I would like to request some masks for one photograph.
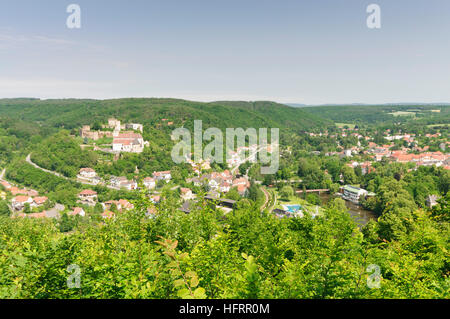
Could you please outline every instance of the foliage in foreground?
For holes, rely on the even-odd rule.
[[[200,205],[189,214],[182,213],[169,203],[164,203],[153,217],[146,217],[148,202],[143,198],[135,203],[137,208],[133,211],[118,215],[115,219],[98,223],[88,218],[78,221],[76,229],[68,233],[62,233],[57,222],[48,220],[13,219],[4,217],[0,220],[0,298],[449,298],[449,256],[448,197],[432,213],[418,210],[411,214],[411,227],[393,240],[381,239],[380,225],[372,222],[361,232],[339,201],[331,203],[322,217],[310,217],[280,220],[270,215],[260,214],[255,208],[244,208],[224,216],[207,205]],[[369,288],[366,282],[374,280],[374,274],[366,270],[372,263],[380,268],[380,288]],[[69,265],[78,265],[80,272],[80,288],[69,288],[68,283],[73,281],[73,273],[67,270]]]

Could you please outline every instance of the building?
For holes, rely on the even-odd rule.
[[[181,198],[185,201],[187,201],[195,198],[195,197],[191,189],[187,188],[181,188]]]
[[[135,180],[127,180],[125,181],[121,181],[119,185],[120,188],[123,188],[129,190],[133,190],[137,189],[138,185]]]
[[[101,214],[102,218],[106,219],[110,219],[115,217],[115,214],[112,212],[107,210],[105,211]]]
[[[141,124],[134,123],[130,123],[125,125],[125,129],[130,130],[138,131],[143,132],[143,125]]]
[[[123,199],[121,199],[118,201],[119,203],[118,207],[122,207],[120,208],[121,212],[123,210],[127,211],[128,210],[134,209],[134,205],[127,200]]]
[[[112,138],[113,136],[113,132],[107,131],[91,131],[91,129],[89,125],[84,125],[80,130],[79,134],[82,138],[86,138],[94,140],[98,140],[105,137]]]
[[[19,195],[12,199],[12,206],[14,210],[18,211],[23,210],[26,204],[29,204],[31,208],[32,203],[33,205],[33,200],[31,197],[22,195]]]
[[[153,172],[153,179],[154,177],[157,181],[162,180],[166,180],[164,181],[168,182],[170,181],[172,177],[171,175],[171,171],[161,171],[159,172]]]
[[[34,197],[33,200],[35,206],[39,206],[43,205],[47,202],[48,198],[44,196],[40,196],[42,197]]]
[[[69,212],[68,215],[73,216],[78,216],[76,215],[84,217],[86,214],[83,208],[77,207],[76,207],[72,210],[74,211]]]
[[[359,200],[361,196],[367,196],[369,192],[364,189],[357,187],[349,185],[344,185],[346,186],[341,187],[341,191],[342,197],[346,200],[347,200],[351,201],[355,203],[359,203]]]
[[[154,189],[156,186],[156,182],[155,178],[149,177],[145,177],[147,178],[144,178],[143,182],[144,186],[148,189]]]
[[[81,168],[79,172],[79,177],[87,179],[91,179],[96,177],[97,175],[94,169],[90,168]]]
[[[122,152],[139,153],[143,152],[145,143],[141,134],[132,132],[127,132],[125,133],[120,133],[113,139],[112,148],[114,152]]]
[[[108,128],[114,129],[114,131],[120,131],[121,129],[121,121],[114,118],[110,118],[109,120],[108,118]]]
[[[96,192],[92,190],[88,189],[81,192],[80,192],[78,196],[81,202],[82,203],[91,206],[95,206],[95,205],[97,201],[97,192]]]

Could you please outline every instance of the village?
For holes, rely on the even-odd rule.
[[[383,132],[385,144],[380,145],[374,142],[374,137],[360,133],[358,127],[353,128],[341,128],[336,132],[330,134],[326,131],[317,133],[305,133],[312,138],[325,137],[336,140],[337,151],[325,152],[324,156],[338,156],[346,161],[345,165],[353,169],[360,168],[363,175],[374,172],[373,163],[384,161],[403,163],[411,163],[410,171],[421,166],[435,166],[450,170],[450,154],[445,152],[450,142],[439,144],[441,151],[429,151],[429,146],[420,147],[415,134],[391,134],[390,129]],[[220,171],[212,171],[211,162],[207,159],[195,163],[190,157],[185,160],[191,167],[191,176],[185,179],[185,185],[192,185],[188,187],[170,183],[171,190],[179,189],[180,210],[188,213],[193,202],[198,202],[197,194],[193,189],[201,189],[206,191],[204,198],[215,203],[217,207],[228,213],[234,208],[236,201],[225,197],[234,188],[240,197],[245,198],[251,185],[249,175],[239,173],[238,169],[242,164],[255,163],[259,149],[257,145],[240,146],[235,150],[228,150],[227,169]],[[69,209],[58,203],[53,203],[36,191],[15,186],[3,179],[0,182],[6,192],[11,194],[10,209],[14,212],[11,217],[48,218],[59,218],[62,213],[66,213],[70,216],[85,216],[88,207],[101,207],[101,217],[112,218],[118,213],[133,209],[133,205],[127,199],[99,201],[97,191],[87,187],[77,195],[79,205]],[[94,150],[113,154],[128,153],[142,153],[149,143],[143,139],[144,125],[136,123],[122,124],[120,120],[112,118],[97,131],[85,124],[78,133],[86,142],[110,139],[110,144],[94,145]],[[171,170],[153,172],[151,176],[129,179],[124,176],[99,176],[93,167],[82,167],[76,177],[76,181],[85,185],[102,186],[116,190],[124,190],[129,192],[146,190],[149,199],[155,206],[161,202],[161,188],[172,181]],[[334,195],[358,205],[360,200],[376,196],[376,194],[354,185],[345,184],[341,174],[341,186]],[[279,218],[302,216],[302,206],[296,200],[279,205],[272,205],[269,210]],[[356,144],[346,148],[340,145],[339,138],[353,137],[357,140]],[[267,208],[269,200],[276,203],[276,194],[267,192],[264,188],[266,203],[262,208]],[[428,199],[430,206],[436,203],[437,197],[431,194]],[[428,139],[440,139],[440,133],[423,136]],[[269,144],[266,151],[270,152],[274,146]],[[313,215],[318,213],[317,207],[313,210]],[[154,209],[149,208],[149,214],[154,213]],[[329,189],[309,191],[330,191]],[[163,120],[167,123],[172,123],[167,119]],[[254,181],[260,185],[262,181]],[[289,153],[289,148],[284,151]]]

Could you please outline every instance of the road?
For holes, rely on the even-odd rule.
[[[262,205],[260,210],[262,211],[267,208],[267,205],[269,201],[270,196],[267,190],[263,187],[261,187],[261,189],[263,192],[265,196],[265,203]]]
[[[82,184],[91,186],[95,186],[95,184],[84,181],[71,179],[59,173],[52,171],[46,169],[39,166],[33,162],[31,160],[31,152],[26,158],[26,162],[38,169],[64,179]],[[107,185],[103,182],[102,182],[97,185],[103,186],[109,188],[109,189],[120,190],[120,188],[115,187],[111,185]]]
[[[6,170],[7,169],[3,169],[1,173],[0,174],[0,180],[2,180],[5,174]]]
[[[261,151],[263,147],[258,148],[256,151],[251,154],[246,158],[240,161],[238,165],[231,169],[231,173],[234,175],[236,170],[238,169],[240,165],[245,163],[251,159],[254,156]]]
[[[34,167],[43,171],[54,175],[61,178],[68,180],[70,180],[69,178],[56,172],[45,169],[39,166],[33,162],[31,160],[31,154],[32,153],[28,154],[26,158],[26,162],[33,166]]]

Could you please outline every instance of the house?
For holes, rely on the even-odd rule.
[[[191,189],[187,188],[181,188],[181,198],[185,201],[190,200],[194,198],[196,198],[195,197]]]
[[[1,182],[0,180],[0,185],[1,185],[3,186],[5,190],[10,190],[12,186],[6,181],[2,180]]]
[[[164,181],[168,182],[170,181],[172,177],[171,175],[171,171],[161,171],[159,172],[153,172],[153,179],[154,177],[157,181],[162,180],[166,180]]]
[[[31,197],[22,195],[19,195],[12,199],[12,206],[14,210],[19,211],[23,209],[27,203],[31,206],[32,203],[33,205],[33,200]]]
[[[127,200],[123,199],[121,199],[117,202],[119,202],[118,207],[120,206],[121,207],[120,210],[130,210],[134,208],[134,205]]]
[[[242,196],[246,196],[249,186],[250,188],[250,183],[246,178],[242,177],[243,178],[240,178],[233,180],[233,182],[232,186],[237,188],[238,193]]]
[[[94,169],[90,168],[81,168],[79,172],[79,177],[89,179],[96,177],[97,175]]]
[[[341,187],[341,191],[342,197],[346,200],[353,201],[351,202],[357,203],[359,202],[359,198],[362,196],[367,196],[369,192],[364,189],[357,187],[349,185],[344,185],[346,186]]]
[[[48,198],[49,197],[42,196],[40,197],[34,197],[33,200],[35,206],[39,206],[43,205],[47,202]]]
[[[106,210],[101,214],[102,218],[106,219],[110,219],[115,217],[115,214],[113,212]]]
[[[11,194],[15,196],[16,195],[23,195],[27,194],[27,190],[25,189],[20,189],[17,187],[11,187],[10,190]]]
[[[78,196],[81,202],[81,203],[86,204],[90,206],[95,206],[97,199],[97,192],[94,191],[89,189],[87,189],[80,192]]]
[[[35,190],[26,190],[25,195],[27,195],[33,197],[37,196],[40,194]]]
[[[110,179],[110,185],[115,187],[120,188],[122,182],[126,182],[129,180],[126,177],[122,176],[121,177],[111,176]]]
[[[121,181],[119,185],[120,188],[124,188],[128,190],[132,190],[137,189],[138,184],[133,180],[130,181],[128,180],[124,181]]]
[[[113,140],[112,147],[114,152],[122,152],[139,153],[143,152],[145,143],[141,134],[132,132],[126,132],[124,133],[119,133]]]
[[[149,177],[145,177],[147,178],[144,178],[143,182],[144,186],[148,189],[154,189],[156,186],[156,182],[155,178]]]
[[[74,211],[69,212],[68,215],[73,216],[78,216],[76,215],[84,217],[86,214],[83,208],[77,207],[76,207],[72,210]]]
[[[119,201],[115,200],[110,200],[102,204],[104,210],[112,210],[111,208],[113,204],[114,204],[119,212],[122,208],[122,207]]]
[[[77,176],[79,179],[83,179],[87,180],[91,183],[95,185],[99,184],[101,181],[100,177],[96,174],[95,170],[94,170],[90,168],[82,168]]]
[[[248,187],[245,185],[238,185],[237,188],[237,190],[240,196],[246,196],[248,191]]]
[[[158,195],[153,195],[150,197],[150,201],[155,204],[159,203],[161,199],[162,198]]]

